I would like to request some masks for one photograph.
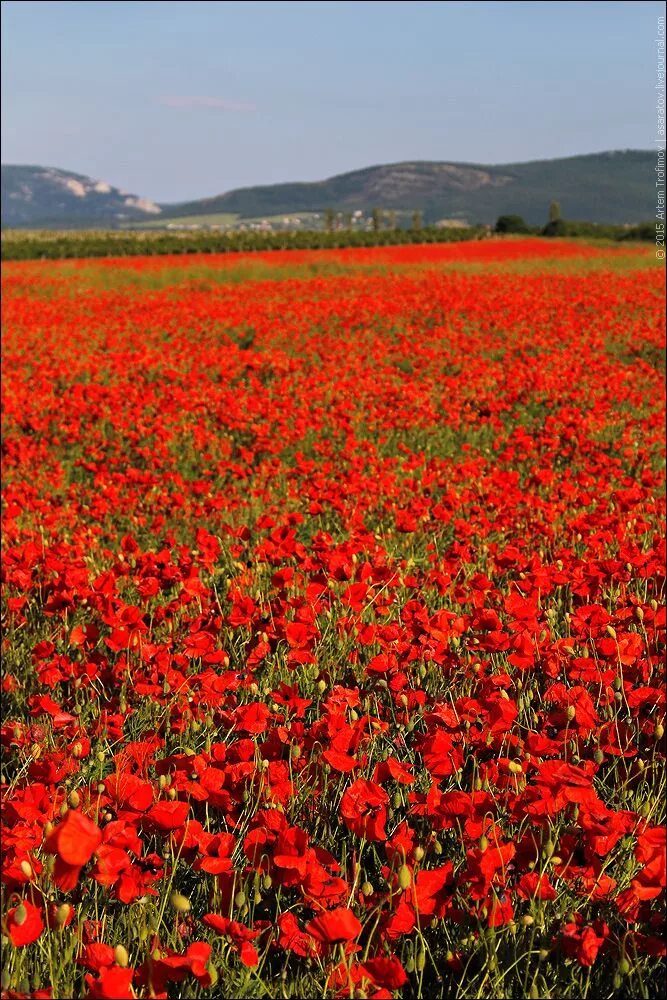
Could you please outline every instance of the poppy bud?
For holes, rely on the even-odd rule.
[[[28,915],[26,907],[22,901],[18,906],[15,911],[14,916],[14,921],[16,925],[21,926],[25,923]]]
[[[241,891],[237,892],[234,898],[234,903],[237,908],[242,908],[246,903],[246,897],[245,893],[241,890]]]
[[[617,635],[616,631],[613,626],[609,625],[607,625],[606,630],[607,634],[613,639],[616,640],[617,636]]]
[[[206,967],[210,980],[209,989],[217,984],[219,978],[217,970],[215,966],[209,963]]]
[[[625,976],[629,974],[631,970],[630,964],[626,957],[623,957],[620,961],[618,965],[618,971],[621,976]]]
[[[644,618],[645,617],[643,608],[641,606],[637,606],[635,609],[635,614],[637,618],[640,622],[643,622]]]
[[[531,926],[534,922],[534,918],[531,914],[527,914],[521,917],[521,921],[522,926],[526,927]]]
[[[262,883],[264,889],[268,891],[272,886],[272,879],[270,875],[267,874],[263,876]]]
[[[318,681],[317,688],[320,694],[324,694],[327,688],[326,682],[322,679]]]
[[[361,885],[361,892],[365,897],[369,897],[373,894],[374,890],[373,885],[367,880]]]
[[[508,770],[513,774],[523,774],[523,769],[521,763],[514,761],[509,761],[508,766]]]
[[[550,838],[544,846],[543,851],[543,857],[547,859],[551,858],[555,851],[555,846],[552,840]]]
[[[480,851],[483,853],[488,849],[489,843],[488,839],[486,835],[481,835],[479,843]]]
[[[603,751],[599,749],[594,752],[593,758],[596,764],[600,765],[604,762],[605,758]]]
[[[69,903],[61,903],[61,904],[56,911],[56,925],[59,927],[64,927],[72,910],[72,908]]]
[[[168,795],[168,797],[170,801],[174,801],[177,797],[177,793],[176,789],[172,788],[169,788]]]
[[[175,891],[171,895],[170,899],[172,907],[178,912],[183,914],[189,912],[191,908],[191,904],[189,899],[181,893]]]
[[[262,900],[262,896],[260,890],[255,888],[253,896],[253,901],[255,905],[259,905],[260,904]]]
[[[665,730],[663,724],[660,722],[656,724],[654,732],[656,740],[662,739]]]
[[[424,858],[425,852],[423,848],[419,845],[414,848],[413,854],[415,861],[420,862]]]
[[[393,805],[394,809],[398,809],[402,806],[403,802],[402,798],[401,793],[397,791],[394,793],[393,800]]]
[[[412,875],[407,864],[403,864],[399,870],[398,876],[398,880],[401,890],[406,890],[412,885]]]
[[[80,804],[80,796],[76,790],[72,790],[68,797],[68,801],[71,808],[76,809]]]
[[[114,955],[116,964],[122,968],[127,968],[129,964],[129,956],[125,947],[121,943],[114,948]]]
[[[31,864],[27,861],[23,860],[20,865],[21,871],[26,878],[32,879],[34,874]]]
[[[415,960],[415,967],[418,972],[420,972],[424,970],[426,962],[426,954],[425,950],[421,949],[417,954]]]
[[[414,973],[415,969],[415,962],[414,958],[411,954],[405,962],[405,969],[408,974]]]

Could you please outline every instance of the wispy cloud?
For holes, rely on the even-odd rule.
[[[165,96],[160,98],[160,103],[165,106],[176,109],[185,110],[207,109],[233,113],[249,113],[257,110],[256,105],[217,96],[184,96]]]

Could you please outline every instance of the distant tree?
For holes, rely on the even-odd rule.
[[[371,215],[372,221],[372,227],[375,232],[379,231],[382,227],[382,213],[378,208],[374,208]]]
[[[528,233],[530,228],[522,217],[514,214],[508,215],[501,215],[498,219],[495,226],[495,233]]]
[[[388,214],[387,220],[389,229],[394,230],[397,228],[397,216],[396,211],[391,210]]]
[[[415,210],[412,215],[412,227],[413,231],[418,231],[422,229],[423,221],[422,212],[419,210]]]
[[[333,232],[335,225],[335,214],[333,209],[329,208],[325,212],[325,227],[328,232]]]
[[[542,231],[542,235],[553,237],[557,237],[567,235],[567,227],[568,225],[562,217],[560,203],[554,200],[549,205],[548,221]]]
[[[559,222],[562,218],[561,208],[559,202],[555,201],[550,202],[549,211],[549,217],[548,221],[551,223]]]
[[[350,230],[352,225],[352,213],[346,212],[343,216],[343,226],[345,230]]]

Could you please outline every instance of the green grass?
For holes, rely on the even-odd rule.
[[[162,230],[167,228],[171,225],[189,225],[212,226],[216,225],[227,226],[234,224],[240,217],[235,213],[213,213],[209,215],[194,215],[178,217],[162,217],[150,221],[131,224],[124,228],[131,230]]]

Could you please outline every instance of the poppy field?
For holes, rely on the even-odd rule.
[[[657,997],[665,974],[665,693],[664,272],[649,249],[526,238],[458,244],[217,256],[11,262],[3,270],[2,998],[71,998],[602,998]]]

